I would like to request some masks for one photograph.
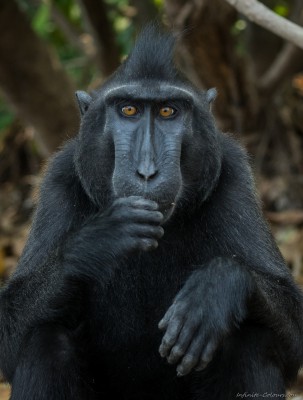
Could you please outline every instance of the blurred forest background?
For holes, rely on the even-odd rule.
[[[74,95],[76,89],[92,90],[100,85],[116,68],[127,55],[138,32],[146,22],[158,20],[175,31],[183,34],[178,43],[176,57],[179,64],[192,81],[202,88],[217,87],[218,93],[214,108],[218,126],[238,138],[249,151],[264,209],[280,248],[298,283],[303,283],[303,50],[251,22],[223,0],[0,0],[0,260],[0,277],[3,283],[15,266],[24,244],[36,199],[37,188],[47,158],[68,138],[77,133],[79,118]],[[275,13],[299,25],[303,25],[303,0],[263,0],[264,4]],[[0,399],[8,399],[9,388],[1,386]],[[298,399],[303,390],[303,379],[294,389]]]

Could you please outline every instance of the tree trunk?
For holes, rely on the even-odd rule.
[[[0,18],[0,86],[5,95],[21,117],[34,127],[38,141],[42,148],[43,155],[48,155],[60,145],[64,139],[75,134],[78,123],[78,113],[73,93],[74,89],[67,75],[60,65],[55,55],[47,46],[33,31],[23,12],[18,7],[14,0],[0,0],[1,7]]]

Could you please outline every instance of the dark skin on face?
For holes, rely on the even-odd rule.
[[[161,154],[162,150],[165,146],[165,135],[167,130],[170,135],[174,136],[174,143],[178,144],[177,134],[174,130],[174,124],[178,126],[177,115],[181,111],[179,106],[178,110],[167,103],[168,104],[146,103],[143,99],[134,101],[126,100],[119,101],[117,105],[118,109],[116,113],[117,114],[114,139],[115,144],[117,165],[120,158],[126,157],[131,154],[131,164],[134,169],[132,179],[139,190],[144,192],[143,196],[146,198],[155,198],[154,192],[157,187],[157,182],[161,181],[161,176],[165,170],[161,161]],[[166,214],[167,219],[175,204],[175,198],[169,199],[156,198],[160,211]],[[170,149],[176,159],[180,158],[179,146]],[[114,187],[115,194],[120,192]],[[123,132],[123,137],[118,135]],[[128,147],[128,151],[122,150]],[[113,182],[115,186],[115,178]]]
[[[155,90],[132,85],[137,97],[125,97],[125,91],[114,90],[105,100],[107,107],[107,116],[106,131],[113,139],[115,151],[115,167],[112,179],[112,190],[116,198],[128,196],[140,196],[156,202],[166,221],[171,217],[178,199],[182,192],[182,179],[180,166],[183,138],[192,134],[189,122],[192,116],[192,98],[181,91],[174,89],[174,97],[171,93],[171,88],[162,89],[155,95]]]

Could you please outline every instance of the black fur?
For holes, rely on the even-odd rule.
[[[16,271],[2,291],[0,301],[0,367],[12,386],[12,400],[91,400],[116,398],[128,400],[204,399],[209,400],[235,399],[250,393],[261,400],[265,393],[283,395],[286,386],[295,378],[303,359],[302,297],[275,244],[261,213],[245,151],[232,138],[217,131],[208,107],[215,93],[200,92],[178,72],[173,63],[173,38],[148,27],[141,37],[129,58],[101,89],[91,95],[78,94],[82,120],[79,136],[68,142],[50,163],[41,188],[40,198],[29,238]],[[162,103],[174,106],[175,116],[171,119],[161,119],[157,113]],[[134,104],[141,111],[130,119],[121,116],[121,104]]]

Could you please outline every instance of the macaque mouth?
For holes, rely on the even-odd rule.
[[[158,201],[159,209],[160,213],[162,210],[162,212],[166,212],[172,209],[176,206],[176,202],[174,201]]]

